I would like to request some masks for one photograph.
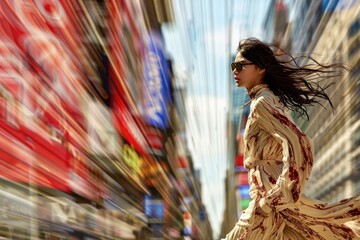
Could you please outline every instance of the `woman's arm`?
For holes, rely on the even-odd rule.
[[[282,144],[283,158],[283,169],[281,174],[278,178],[273,188],[267,192],[265,196],[259,200],[259,207],[266,213],[268,213],[273,209],[281,209],[286,208],[287,205],[297,202],[309,177],[312,166],[313,156],[312,148],[308,138],[281,110],[273,107],[270,103],[276,104],[277,100],[270,96],[262,96],[255,101],[253,110],[256,121],[261,129],[267,132],[280,142]]]

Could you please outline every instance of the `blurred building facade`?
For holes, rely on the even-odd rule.
[[[263,26],[264,32],[264,38],[267,42],[272,43],[276,45],[281,45],[283,41],[287,31],[289,22],[289,8],[287,4],[282,0],[281,1],[277,0],[272,0],[269,8],[267,12]],[[283,46],[286,47],[288,46]]]
[[[66,0],[43,4],[38,1],[20,2],[1,2],[0,50],[1,54],[0,71],[1,125],[0,172],[1,192],[0,199],[7,213],[1,216],[0,237],[30,239],[40,238],[107,239],[182,239],[184,235],[194,239],[212,239],[212,231],[201,197],[200,173],[192,165],[192,160],[185,142],[184,96],[186,89],[178,84],[172,72],[172,61],[167,58],[159,25],[172,22],[171,1],[133,1],[123,0],[97,1],[85,0],[70,4]]]
[[[308,46],[302,50],[314,54],[315,59],[322,63],[337,62],[344,63],[351,68],[350,72],[343,72],[343,76],[329,79],[325,84],[334,83],[326,90],[335,107],[335,112],[331,111],[330,105],[324,102],[326,109],[320,106],[315,106],[309,109],[310,122],[304,119],[295,119],[299,125],[314,141],[315,158],[313,170],[305,193],[310,196],[328,202],[332,202],[353,196],[360,191],[358,178],[359,170],[359,103],[358,99],[359,93],[359,61],[360,57],[359,44],[359,22],[360,4],[356,1],[338,1],[333,5],[326,5],[326,1],[319,1],[317,7],[318,11],[314,11],[311,7],[304,12],[299,12],[298,15],[306,15],[315,12],[317,19],[322,19],[319,25],[305,21],[303,28],[317,29],[309,38],[305,44],[293,43],[293,49],[300,45]],[[293,32],[301,31],[294,28]]]
[[[356,176],[358,172],[358,150],[359,152],[357,117],[358,119],[358,84],[359,80],[358,65],[359,58],[358,47],[358,27],[359,3],[355,1],[289,1],[293,16],[284,35],[277,36],[278,39],[284,39],[279,44],[284,46],[294,54],[305,53],[310,54],[318,61],[324,63],[338,62],[344,63],[352,68],[351,72],[343,77],[329,79],[325,84],[335,81],[334,85],[330,86],[327,91],[336,109],[335,113],[331,112],[331,107],[324,102],[326,109],[320,106],[309,108],[310,121],[295,116],[294,121],[314,140],[315,154],[314,167],[305,193],[311,197],[331,202],[355,195],[359,192],[359,184]]]
[[[228,168],[227,172],[224,184],[225,184],[225,207],[221,229],[220,236],[224,236],[234,227],[240,216],[242,211],[248,206],[249,200],[248,192],[249,188],[247,177],[247,171],[243,165],[243,152],[242,135],[249,112],[249,104],[247,104],[249,99],[246,94],[246,90],[243,88],[238,88],[233,80],[229,85],[230,106],[227,119],[227,152]],[[235,56],[231,58],[234,60]]]
[[[359,103],[358,99],[359,73],[359,10],[359,2],[355,1],[289,1],[290,10],[293,15],[283,35],[273,32],[267,34],[275,44],[279,44],[291,51],[294,55],[304,53],[309,54],[321,63],[332,63],[336,62],[345,64],[351,68],[350,72],[343,72],[343,76],[329,79],[322,84],[335,83],[326,90],[336,109],[334,113],[331,110],[329,103],[323,102],[326,109],[319,105],[309,108],[309,120],[294,116],[294,121],[313,139],[315,155],[313,170],[308,184],[305,190],[305,195],[328,202],[334,202],[359,193],[359,182],[356,177],[359,173],[359,140],[358,119]],[[273,14],[270,10],[264,27],[269,26],[270,18]],[[283,39],[278,43],[276,39]]]

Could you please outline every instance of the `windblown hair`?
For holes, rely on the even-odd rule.
[[[346,68],[339,64],[333,64],[325,65],[321,64],[309,56],[304,56],[294,57],[284,49],[277,46],[266,44],[255,38],[250,38],[240,42],[237,49],[241,54],[245,58],[252,62],[258,67],[265,70],[265,74],[264,81],[285,106],[294,112],[298,112],[301,117],[305,115],[309,119],[306,107],[311,106],[315,103],[319,104],[324,107],[320,101],[322,98],[329,102],[332,109],[335,110],[333,104],[325,91],[333,82],[321,85],[321,81],[341,75],[341,70]],[[304,65],[300,66],[299,63],[305,60],[309,61]]]

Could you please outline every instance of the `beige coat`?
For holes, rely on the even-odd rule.
[[[249,172],[250,195],[252,199],[248,207],[242,214],[240,219],[231,232],[225,236],[227,240],[244,239],[258,240],[297,239],[333,240],[337,239],[360,239],[355,232],[360,230],[360,224],[353,221],[360,219],[360,196],[343,200],[338,203],[330,204],[325,203],[305,197],[302,193],[311,172],[313,161],[313,152],[311,143],[308,137],[286,116],[285,109],[279,100],[267,86],[262,84],[254,87],[249,93],[251,100],[251,109],[244,136],[245,147],[244,152],[245,159],[244,163]]]

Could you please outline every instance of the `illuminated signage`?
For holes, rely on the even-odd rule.
[[[161,33],[153,32],[149,36],[150,42],[146,59],[145,66],[145,78],[146,83],[144,87],[145,91],[145,117],[148,123],[153,126],[158,127],[163,129],[167,127],[169,118],[168,107],[170,100],[170,81],[169,70],[166,59],[165,60],[163,41],[160,34]]]
[[[164,206],[164,202],[162,199],[154,198],[146,194],[144,203],[145,205],[145,215],[148,216],[150,224],[151,223],[162,223],[164,219],[164,213],[165,215]]]
[[[125,162],[133,171],[142,176],[142,174],[141,167],[144,161],[130,145],[126,144],[124,144],[123,149],[123,157]]]
[[[248,185],[243,185],[245,186],[240,186],[238,187],[239,191],[239,194],[242,199],[246,199],[250,198],[249,192],[250,190],[250,186]]]

